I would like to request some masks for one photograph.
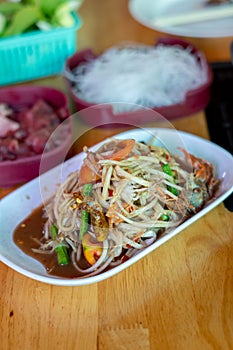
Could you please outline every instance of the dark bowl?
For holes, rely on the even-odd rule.
[[[69,90],[76,107],[77,111],[80,111],[94,106],[95,113],[93,113],[93,107],[91,113],[81,113],[80,116],[88,123],[95,126],[103,124],[120,123],[127,123],[133,125],[153,121],[154,117],[153,111],[157,112],[167,119],[170,120],[181,118],[194,114],[205,108],[210,100],[210,89],[213,79],[212,71],[207,61],[205,62],[207,67],[207,82],[198,88],[188,91],[184,102],[162,107],[156,107],[152,109],[144,108],[140,110],[115,114],[110,104],[103,104],[98,106],[81,99],[74,93],[73,84],[68,78],[69,73],[81,63],[88,62],[89,60],[98,57],[94,53],[92,49],[89,49],[78,51],[66,60],[65,69],[65,79],[68,85]],[[168,45],[179,45],[185,48],[190,47],[192,54],[198,57],[200,53],[191,43],[173,38],[160,38],[155,45],[161,44]]]
[[[30,156],[27,156],[13,160],[8,160],[0,161],[0,186],[5,187],[9,187],[20,183],[24,183],[38,176],[42,173],[61,163],[64,159],[71,144],[73,137],[73,127],[71,118],[68,118],[70,115],[67,98],[65,94],[59,90],[53,88],[40,86],[16,86],[14,87],[0,88],[0,103],[5,103],[16,108],[27,108],[33,105],[38,99],[42,99],[50,105],[59,117],[61,121],[57,129],[63,130],[65,133],[64,139],[55,147],[48,151],[38,154]]]

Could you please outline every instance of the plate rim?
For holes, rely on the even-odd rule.
[[[216,33],[211,31],[207,34],[206,29],[203,34],[197,33],[195,33],[195,30],[190,29],[189,28],[187,33],[187,27],[184,25],[182,30],[182,27],[170,26],[157,26],[153,25],[150,21],[142,18],[139,13],[135,10],[137,5],[140,1],[144,2],[148,0],[129,0],[128,3],[128,10],[131,16],[139,23],[150,29],[164,33],[181,36],[183,37],[202,38],[218,38],[231,37],[233,34],[233,27],[231,32],[225,32],[221,34]],[[217,27],[217,20],[214,21],[214,27]]]

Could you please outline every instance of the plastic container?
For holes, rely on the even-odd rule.
[[[60,28],[47,31],[35,31],[12,37],[0,39],[0,86],[10,84],[22,82],[53,75],[61,73],[63,69],[66,59],[75,52],[77,40],[77,31],[80,27],[82,23],[80,18],[74,13],[75,25],[72,27]]]
[[[65,94],[59,90],[53,88],[38,86],[31,86],[18,86],[14,87],[0,88],[0,103],[6,103],[15,108],[26,108],[31,106],[40,98],[47,102],[61,118],[61,120],[65,121],[66,125],[62,123],[61,128],[65,127],[65,136],[58,146],[42,154],[21,158],[14,160],[0,161],[0,187],[9,187],[17,184],[26,182],[38,176],[48,170],[61,163],[65,158],[73,140],[73,125],[68,106],[68,100]]]
[[[208,70],[207,75],[208,75],[207,82],[198,88],[188,91],[184,102],[162,107],[156,107],[152,109],[144,108],[141,110],[115,114],[111,104],[94,105],[79,98],[74,92],[72,82],[67,78],[66,78],[71,95],[78,111],[81,111],[85,109],[85,113],[79,113],[80,117],[84,119],[87,123],[95,126],[110,123],[108,124],[116,123],[123,124],[127,123],[132,125],[139,124],[143,124],[146,122],[150,122],[155,120],[155,111],[162,115],[164,117],[169,120],[185,117],[196,113],[201,110],[205,109],[210,99],[210,88],[213,78],[212,70],[206,60],[206,65]],[[90,48],[85,50],[79,51],[67,59],[65,69],[68,77],[69,73],[81,63],[86,62],[89,60],[97,57]],[[191,43],[174,38],[160,38],[157,42],[157,44],[163,43],[165,45],[180,45],[185,48],[189,46],[193,55],[197,55],[198,57],[199,52]],[[89,108],[90,112],[86,109]]]

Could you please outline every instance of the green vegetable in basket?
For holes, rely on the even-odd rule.
[[[70,1],[64,3],[64,2],[57,7],[52,18],[52,23],[55,27],[56,26],[70,27],[74,25],[74,19],[71,13],[71,12],[76,10],[77,2]]]
[[[4,31],[8,21],[22,6],[23,5],[19,3],[7,2],[1,2],[0,5],[0,36],[2,35]]]
[[[16,35],[20,34],[24,32],[30,28],[41,18],[41,14],[40,9],[35,6],[31,5],[28,5],[21,8],[13,15],[12,19],[9,24],[6,28],[2,35],[3,37]]]
[[[0,5],[0,14],[5,15],[7,17],[13,14],[18,11],[18,10],[22,8],[23,5],[22,4],[17,2],[18,3],[12,2],[1,2]]]
[[[5,16],[3,16],[0,12],[0,36],[1,34],[2,33],[4,29],[6,24],[6,20]]]
[[[37,0],[37,3],[38,5],[46,16],[53,16],[57,8],[62,4],[66,3],[68,1],[60,0]]]
[[[69,27],[75,25],[74,19],[72,15],[72,11],[77,11],[83,0],[22,0],[17,2],[5,1],[0,3],[0,37],[7,37],[22,34],[22,33],[34,30],[49,30],[55,27]]]

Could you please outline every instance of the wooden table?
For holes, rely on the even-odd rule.
[[[221,204],[190,227],[149,255],[116,276],[96,284],[80,287],[64,287],[52,286],[29,279],[0,263],[0,350],[38,350],[42,349],[91,350],[149,349],[196,350],[222,350],[233,349],[233,247],[232,214]],[[132,19],[128,12],[126,0],[85,0],[80,10],[83,21],[83,26],[78,33],[79,48],[92,47],[97,51],[101,51],[110,46],[123,40],[132,40],[138,42],[153,43],[161,34],[144,27]],[[204,51],[209,61],[229,60],[229,46],[232,38],[208,39],[190,39],[195,45]],[[174,127],[207,138],[208,134],[204,112],[174,121]],[[89,145],[119,131],[112,129],[90,131],[81,141]],[[66,90],[61,77],[53,77],[32,83],[56,86]],[[0,189],[1,198],[15,188]],[[85,130],[86,125],[80,121],[78,127]]]

